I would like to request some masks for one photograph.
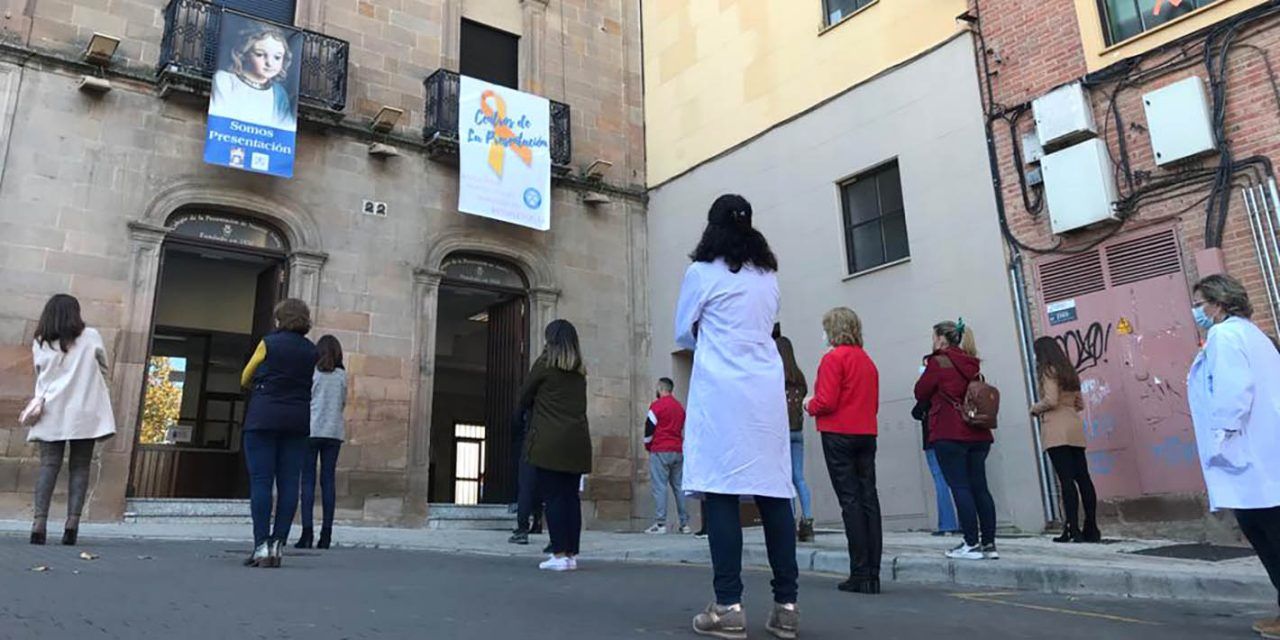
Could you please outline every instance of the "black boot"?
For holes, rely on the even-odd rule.
[[[808,518],[804,519],[801,519],[798,526],[797,539],[800,542],[813,542],[815,537],[814,527],[814,523],[813,519]]]
[[[1081,535],[1080,533],[1073,524],[1068,523],[1064,526],[1063,533],[1058,537],[1053,539],[1053,542],[1058,543],[1075,543],[1081,541]]]
[[[878,578],[852,577],[836,586],[840,591],[872,595],[881,594],[880,582]]]
[[[1102,535],[1098,527],[1095,522],[1086,521],[1084,528],[1081,533],[1081,541],[1087,543],[1102,543]]]
[[[310,549],[313,545],[313,529],[310,527],[304,527],[302,530],[301,536],[295,546],[298,549]]]
[[[525,545],[529,544],[529,532],[524,530],[516,530],[509,539],[509,543],[521,545]]]
[[[322,527],[320,535],[316,545],[316,549],[329,549],[331,546],[331,534],[332,532],[330,527]]]

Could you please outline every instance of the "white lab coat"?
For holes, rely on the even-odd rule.
[[[1188,378],[1188,395],[1201,463],[1207,487],[1211,509],[1259,509],[1280,506],[1280,415],[1280,355],[1269,338],[1248,319],[1232,317],[1210,328],[1206,343],[1192,364]]]
[[[105,348],[100,334],[94,328],[86,328],[64,355],[58,342],[42,344],[33,340],[33,361],[37,376],[34,394],[45,399],[42,417],[30,430],[27,440],[52,442],[83,439],[98,439],[113,435],[116,429],[105,376],[108,369]]]
[[[712,263],[694,262],[688,267],[681,289],[675,321],[676,345],[694,350],[694,362],[689,391],[685,429],[683,487],[687,493],[711,493],[788,498],[793,497],[788,420],[782,362],[771,333],[779,309],[779,291],[775,273],[744,266],[736,275],[721,261]]]

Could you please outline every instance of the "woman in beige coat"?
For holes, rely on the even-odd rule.
[[[1054,542],[1101,542],[1101,536],[1096,520],[1096,493],[1088,470],[1084,426],[1078,412],[1083,408],[1080,379],[1057,341],[1049,336],[1035,340],[1034,351],[1042,399],[1031,407],[1031,413],[1040,417],[1042,444],[1052,463],[1061,485],[1064,514],[1064,532]],[[1086,519],[1082,530],[1078,525],[1078,509],[1082,500]]]
[[[70,295],[57,294],[46,303],[35,334],[32,349],[36,377],[34,404],[44,403],[37,417],[23,413],[30,428],[27,440],[39,444],[40,468],[35,491],[33,524],[30,540],[31,544],[44,544],[51,498],[62,463],[64,453],[70,443],[69,465],[68,514],[62,540],[63,545],[74,545],[89,483],[89,473],[95,442],[115,434],[115,425],[106,382],[107,360],[102,338],[96,330],[84,325],[78,300]]]

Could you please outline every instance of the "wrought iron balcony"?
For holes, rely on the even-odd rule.
[[[222,7],[203,0],[170,0],[165,11],[165,29],[162,42],[158,74],[163,91],[180,89],[205,93],[216,70]],[[301,109],[328,112],[342,112],[346,103],[349,50],[348,42],[310,31],[304,31],[299,94]]]
[[[457,72],[440,69],[433,73],[425,80],[426,98],[424,136],[434,155],[441,156],[456,156],[458,147],[459,97],[460,77]],[[558,169],[557,173],[565,173],[572,160],[571,111],[569,105],[552,100],[550,104],[550,153],[553,165]]]

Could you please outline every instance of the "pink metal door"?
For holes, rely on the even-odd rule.
[[[1083,413],[1090,466],[1101,498],[1134,498],[1147,495],[1204,490],[1186,400],[1185,375],[1196,352],[1198,337],[1190,317],[1190,299],[1177,236],[1173,228],[1122,238],[1102,245],[1098,250],[1065,258],[1047,258],[1036,265],[1045,310],[1043,327],[1061,343],[1081,376],[1086,407]]]

